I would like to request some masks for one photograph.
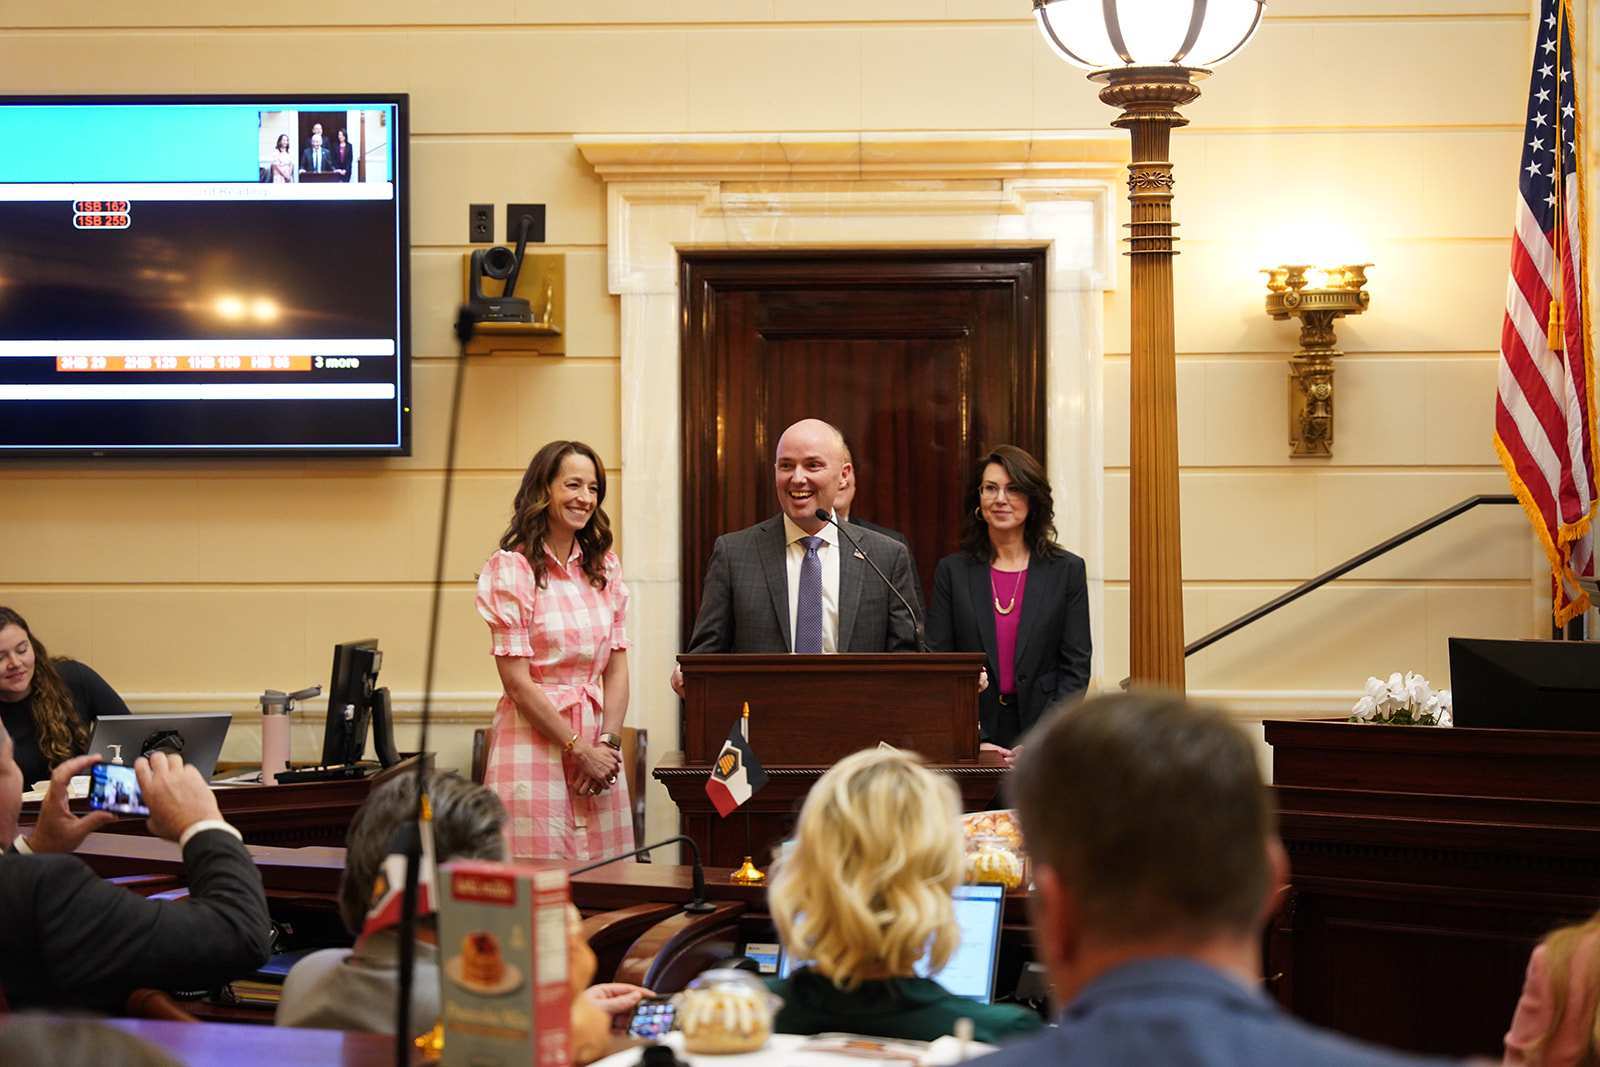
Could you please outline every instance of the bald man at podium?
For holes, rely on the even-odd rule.
[[[844,438],[834,426],[820,420],[807,418],[788,427],[778,441],[774,470],[780,513],[753,526],[717,538],[708,569],[688,653],[878,653],[916,650],[916,624],[906,605],[870,567],[868,554],[899,591],[914,589],[907,548],[896,540],[857,526],[853,531],[859,550],[841,536],[836,525],[817,516],[819,510],[830,513],[850,467]],[[675,667],[671,682],[674,691],[683,696],[681,670]]]

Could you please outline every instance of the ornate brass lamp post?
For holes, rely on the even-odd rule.
[[[1169,155],[1170,129],[1188,123],[1176,110],[1201,95],[1195,82],[1211,74],[1208,68],[1230,57],[1248,41],[1260,23],[1266,0],[1033,0],[1036,20],[1047,41],[1066,61],[1090,70],[1090,79],[1105,84],[1099,98],[1123,112],[1111,125],[1130,130],[1129,202],[1130,307],[1130,675],[1133,682],[1185,688],[1172,268],[1174,238],[1171,205],[1174,183]]]
[[[1261,271],[1268,275],[1266,311],[1274,320],[1301,319],[1300,349],[1290,361],[1289,410],[1289,437],[1292,456],[1331,456],[1334,424],[1334,357],[1339,356],[1333,324],[1337,318],[1361,313],[1369,306],[1370,296],[1364,289],[1366,263],[1318,269],[1308,265],[1285,265]],[[1308,276],[1322,285],[1309,284]]]

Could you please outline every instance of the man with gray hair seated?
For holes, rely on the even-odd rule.
[[[287,974],[275,1019],[277,1025],[391,1033],[396,1022],[400,944],[397,930],[391,927],[360,939],[353,949],[327,949],[307,955]],[[379,785],[361,806],[347,831],[345,868],[339,887],[340,916],[353,937],[362,933],[376,882],[397,830],[417,812],[416,774],[401,774]],[[430,774],[427,784],[436,860],[475,859],[502,861],[507,858],[503,828],[507,814],[494,792],[450,772]],[[431,1031],[439,1012],[439,966],[433,917],[419,915],[414,960],[411,1019],[414,1036]]]
[[[1260,935],[1277,888],[1287,880],[1287,859],[1277,836],[1275,812],[1257,765],[1253,744],[1219,712],[1189,704],[1181,695],[1137,690],[1058,708],[1028,734],[1009,786],[1033,865],[1032,922],[1036,955],[1048,970],[1058,1011],[1054,1026],[978,1061],[991,1067],[1161,1067],[1180,1064],[1186,1067],[1407,1067],[1443,1063],[1365,1045],[1288,1017],[1260,988]]]
[[[308,955],[292,968],[284,983],[275,1018],[276,1025],[388,1033],[395,1029],[400,947],[397,928],[389,927],[362,935],[381,870],[398,830],[417,810],[416,775],[406,773],[384,782],[363,802],[347,832],[346,863],[340,886],[340,912],[346,928],[359,939],[353,949],[326,949]],[[504,828],[507,816],[498,794],[451,771],[430,774],[426,786],[432,814],[431,826],[436,863],[470,859],[500,861],[508,859]],[[434,916],[418,914],[410,1016],[414,1037],[431,1031],[440,1013],[439,963]],[[609,1014],[630,1010],[647,989],[621,983],[603,983],[584,990],[589,999]]]

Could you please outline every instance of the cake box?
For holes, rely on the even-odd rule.
[[[438,919],[441,1017],[444,1043],[440,1067],[568,1067],[571,1061],[570,1006],[567,936],[568,878],[565,868],[483,861],[454,861],[442,865]]]

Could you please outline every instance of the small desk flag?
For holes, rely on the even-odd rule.
[[[707,782],[706,792],[721,816],[725,817],[742,805],[766,784],[767,776],[749,745],[745,731],[748,718],[748,705],[746,705],[744,715],[733,724],[727,740],[719,753]]]
[[[375,933],[400,925],[407,864],[405,849],[412,827],[408,820],[397,828],[391,838],[390,851],[381,863],[375,878],[371,902],[358,941],[363,941]],[[436,897],[436,863],[430,811],[424,796],[424,816],[417,823],[420,841],[419,882],[417,904],[418,918],[434,913]]]

